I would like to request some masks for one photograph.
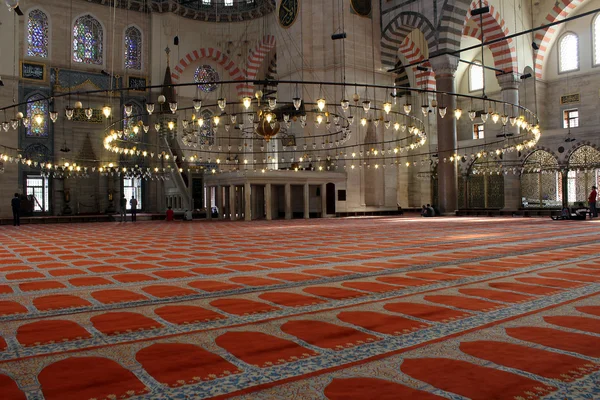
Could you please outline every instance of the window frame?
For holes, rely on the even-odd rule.
[[[70,29],[71,33],[70,50],[70,60],[77,65],[83,65],[90,68],[103,69],[106,67],[107,58],[106,55],[106,41],[107,31],[104,24],[101,19],[97,18],[95,14],[91,12],[84,12],[74,17],[71,22]],[[100,64],[80,62],[74,59],[74,48],[73,44],[75,35],[74,34],[74,30],[75,24],[78,19],[88,15],[93,18],[99,23],[102,30],[102,52],[101,50],[102,61]]]
[[[24,40],[25,46],[23,46],[24,58],[30,59],[41,60],[50,60],[52,53],[52,43],[51,39],[52,35],[52,26],[50,14],[42,7],[38,6],[35,6],[29,9],[28,9],[25,15],[27,16],[24,22]],[[28,38],[29,34],[28,28],[29,22],[29,17],[30,13],[37,10],[45,14],[48,27],[47,37],[48,41],[47,52],[47,57],[33,56],[28,55],[29,47],[29,42]]]
[[[557,42],[557,46],[555,46],[557,50],[557,66],[558,74],[560,75],[579,71],[581,69],[580,44],[579,35],[572,31],[568,31],[563,33],[560,37]],[[576,50],[577,58],[577,68],[564,71],[561,70],[561,49],[562,43],[565,37],[573,35],[577,40],[577,46]]]
[[[570,108],[568,109],[563,109],[563,119],[562,117],[563,125],[563,129],[575,128],[579,128],[581,126],[580,121],[579,121],[581,117],[578,108]],[[575,118],[571,118],[569,117],[569,113],[574,111],[578,112],[577,113],[577,117]],[[571,126],[569,121],[577,119],[577,126]]]
[[[140,72],[144,71],[145,64],[144,63],[145,58],[144,56],[145,40],[144,33],[138,25],[134,24],[130,24],[124,27],[122,40],[123,50],[122,52],[123,60],[122,64],[125,71],[131,71]],[[132,27],[136,29],[140,32],[141,44],[140,65],[140,69],[127,68],[126,64],[127,60],[125,54],[127,47],[126,41],[127,35],[127,30]]]
[[[472,140],[478,140],[485,139],[485,125],[482,121],[481,123],[473,123],[472,136]],[[474,137],[476,132],[478,137]],[[477,129],[479,127],[482,129]]]
[[[472,60],[473,64],[470,64],[468,70],[468,84],[469,92],[475,92],[482,91],[485,85],[485,70],[483,67],[483,65],[480,60]],[[481,88],[473,89],[472,84],[472,71],[475,66],[478,66],[482,71],[482,84]]]
[[[596,21],[600,21],[600,11],[592,18],[591,29],[591,40],[592,50],[591,48],[592,56],[592,67],[600,66],[600,57],[596,60],[595,48],[597,44],[600,50],[600,23],[598,28],[598,38],[596,38],[596,32],[595,27]]]

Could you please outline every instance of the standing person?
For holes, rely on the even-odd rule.
[[[13,225],[16,226],[20,226],[20,208],[21,202],[19,193],[15,193],[13,198],[11,201],[11,205],[13,213]]]
[[[121,198],[120,201],[120,222],[126,222],[126,212],[127,200],[124,194]]]
[[[590,219],[598,217],[598,214],[596,206],[597,196],[596,186],[592,186],[592,190],[588,198],[589,205],[590,209]]]
[[[130,202],[132,217],[132,222],[136,222],[136,217],[138,201],[132,196]]]

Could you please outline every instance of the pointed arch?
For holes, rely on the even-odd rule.
[[[425,87],[431,90],[435,90],[436,86],[435,75],[429,62],[425,61],[421,65],[427,68],[427,71],[418,70],[416,66],[412,67],[415,77],[415,85],[420,88]],[[408,35],[401,44],[399,49],[410,65],[411,64],[425,60],[423,54],[420,49]]]
[[[420,30],[423,34],[427,43],[430,53],[436,46],[436,33],[434,27],[428,19],[420,13],[412,12],[402,12],[389,22],[387,26],[382,29],[381,50],[381,61],[383,66],[391,68],[395,66],[397,57],[398,50],[407,36],[415,29]]]
[[[87,13],[80,16],[75,19],[72,25],[72,60],[79,63],[99,65],[104,65],[104,60],[103,54],[104,48],[104,28],[101,22],[91,14]]]
[[[536,31],[534,39],[534,42],[538,45],[539,49],[535,51],[535,73],[537,79],[542,79],[545,59],[551,47],[553,40],[555,40],[558,28],[550,27],[545,29]],[[551,10],[545,18],[544,23],[552,23],[567,18],[578,6],[582,4],[584,0],[557,0]]]
[[[480,26],[480,17],[471,15],[472,10],[479,8],[480,0],[476,0],[471,3],[468,13],[465,18],[463,28],[463,35],[472,37],[481,41],[483,32],[483,41],[496,40],[507,36],[509,33],[504,20],[495,7],[484,0],[482,4],[489,7],[490,11],[482,16]],[[503,39],[488,46],[493,56],[495,67],[506,72],[517,73],[516,49],[512,39]],[[474,23],[475,27],[468,27],[469,20]]]
[[[50,21],[47,13],[38,7],[27,12],[26,41],[26,55],[29,57],[37,57],[48,58],[50,49],[49,43],[50,31]]]
[[[124,38],[125,69],[142,70],[143,53],[143,35],[141,30],[135,25],[130,25],[125,29]]]

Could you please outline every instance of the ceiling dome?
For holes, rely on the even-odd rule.
[[[219,22],[233,22],[249,20],[261,17],[272,12],[276,8],[275,0],[144,0],[117,0],[117,6],[121,8],[125,8],[136,11],[149,11],[161,13],[170,12],[192,19],[204,21]],[[88,0],[86,1],[102,4],[106,4],[106,0]]]

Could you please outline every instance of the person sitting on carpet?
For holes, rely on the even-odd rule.
[[[166,221],[173,221],[174,219],[174,211],[173,211],[171,206],[169,206],[167,211],[166,212]]]
[[[427,204],[427,217],[434,217],[435,215],[435,211],[431,205],[429,204]]]
[[[192,221],[193,219],[192,211],[190,210],[185,210],[183,217],[183,220],[186,221]]]
[[[425,205],[422,205],[421,215],[422,217],[426,217],[428,216],[427,213],[427,209]]]

